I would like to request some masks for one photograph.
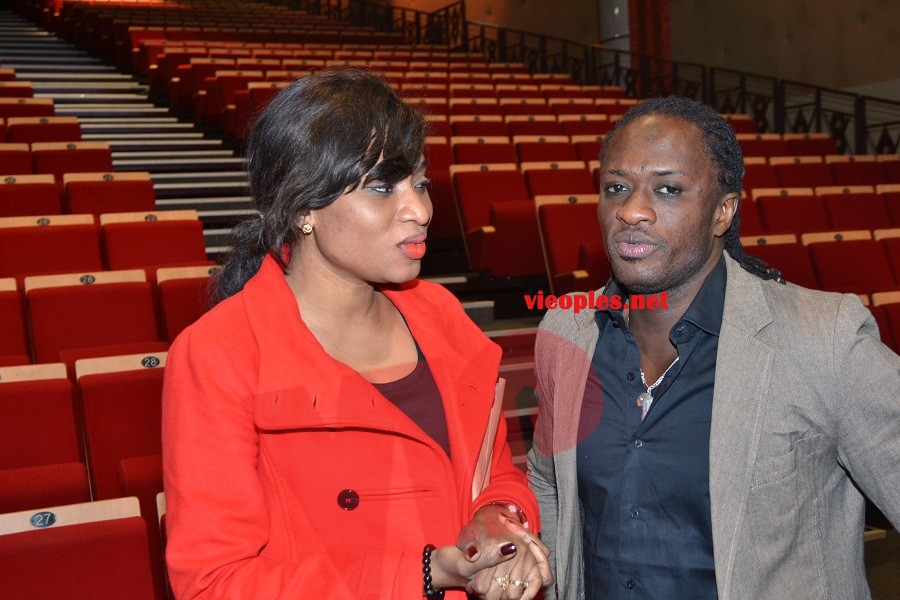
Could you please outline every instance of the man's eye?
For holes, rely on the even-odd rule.
[[[676,186],[668,185],[664,185],[658,188],[657,187],[657,192],[666,195],[675,195],[680,194],[682,190]]]
[[[623,185],[619,183],[614,183],[608,185],[604,187],[604,192],[610,194],[617,194],[622,192],[628,189]]]

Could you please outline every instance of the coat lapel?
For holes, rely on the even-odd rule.
[[[773,320],[764,296],[761,280],[743,270],[735,261],[726,257],[728,272],[725,306],[717,356],[710,445],[710,492],[716,577],[721,600],[730,598],[730,584],[735,564],[736,542],[740,536],[767,403],[775,353],[774,349],[757,338],[757,333]]]

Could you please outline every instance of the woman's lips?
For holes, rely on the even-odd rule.
[[[412,260],[420,260],[425,255],[426,251],[425,235],[421,234],[406,239],[398,245],[405,255]]]

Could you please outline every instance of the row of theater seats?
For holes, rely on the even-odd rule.
[[[156,208],[156,199],[153,183],[148,172],[118,172],[78,173],[69,171],[62,174],[62,182],[57,182],[53,174],[25,175],[0,175],[0,217],[49,216],[63,214],[89,214],[99,218],[101,214],[119,212],[135,212],[152,213]]]
[[[113,170],[112,154],[109,143],[95,141],[65,142],[0,143],[0,177],[16,176],[31,174],[48,174],[53,176],[57,182],[62,183],[63,177],[66,173],[94,172],[109,172]]]
[[[71,367],[78,358],[123,352],[165,349],[180,332],[204,313],[210,305],[211,279],[215,266],[208,265],[70,273],[58,275],[26,277],[21,287],[14,278],[0,278],[0,330],[4,335],[0,343],[0,365],[20,365],[61,361]]]
[[[803,187],[795,188],[756,188],[751,191],[749,197],[745,196],[741,206],[741,235],[756,235],[766,233],[792,233],[801,234],[819,231],[865,229],[873,230],[900,227],[900,183],[876,185]]]

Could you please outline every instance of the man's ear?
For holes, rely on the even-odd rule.
[[[714,235],[719,238],[725,235],[739,209],[740,203],[743,201],[740,193],[730,192],[721,197],[717,203],[715,215]]]

